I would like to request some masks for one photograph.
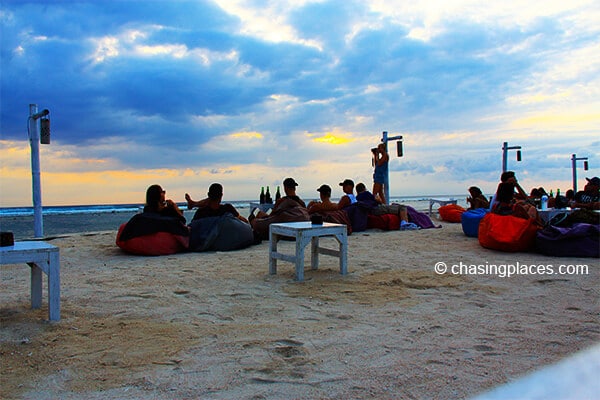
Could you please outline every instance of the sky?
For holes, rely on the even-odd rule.
[[[478,186],[488,195],[495,190],[502,168],[502,143],[522,147],[522,161],[516,161],[516,151],[508,151],[508,168],[515,171],[523,188],[570,189],[572,185],[571,154],[588,158],[590,170],[584,172],[583,161],[577,161],[578,189],[585,185],[585,177],[600,176],[600,3],[596,0],[550,0],[545,2],[448,0],[440,1],[269,0],[127,1],[51,1],[1,0],[0,145],[0,207],[32,205],[31,153],[27,130],[30,103],[51,111],[51,144],[40,146],[42,198],[44,205],[143,203],[147,186],[157,183],[167,190],[167,197],[182,203],[186,192],[194,198],[204,197],[213,181],[223,183],[225,200],[257,199],[262,186],[274,189],[288,175],[297,179],[299,195],[308,200],[319,197],[316,188],[325,183],[333,187],[333,197],[342,193],[338,183],[347,178],[372,186],[371,148],[380,143],[383,131],[402,138],[404,156],[397,157],[394,143],[390,143],[390,193],[394,196],[465,194],[469,186]]]

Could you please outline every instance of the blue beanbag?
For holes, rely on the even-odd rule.
[[[462,228],[465,235],[469,237],[478,237],[479,224],[483,217],[490,211],[485,208],[479,208],[474,210],[468,210],[462,213],[461,218]]]

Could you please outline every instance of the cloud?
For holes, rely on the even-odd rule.
[[[459,0],[445,3],[385,1],[153,1],[102,2],[4,2],[0,18],[3,27],[0,53],[1,139],[11,144],[26,140],[25,126],[29,102],[51,110],[52,142],[44,151],[45,164],[57,173],[98,173],[102,171],[174,171],[163,177],[180,176],[180,171],[212,171],[209,175],[195,174],[189,179],[226,179],[238,185],[243,170],[258,170],[256,178],[278,183],[283,173],[314,174],[317,165],[327,169],[321,178],[336,182],[340,171],[370,180],[369,149],[379,141],[382,129],[404,135],[405,158],[391,161],[391,170],[407,181],[402,190],[423,190],[424,184],[449,186],[461,192],[465,181],[475,178],[494,186],[498,173],[501,142],[521,143],[529,156],[519,165],[524,176],[544,181],[547,155],[556,152],[589,154],[591,162],[600,156],[598,146],[591,146],[600,122],[600,44],[600,10],[594,1],[549,2],[544,5]],[[7,153],[7,163],[23,164],[23,152]],[[567,167],[552,174],[567,184],[571,176]],[[22,192],[23,203],[31,196]]]

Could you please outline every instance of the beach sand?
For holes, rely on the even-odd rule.
[[[443,223],[443,229],[355,233],[349,237],[349,275],[340,276],[337,259],[321,255],[319,270],[305,269],[306,282],[294,282],[293,264],[280,261],[277,275],[268,275],[268,242],[239,251],[177,254],[159,257],[128,256],[114,245],[116,231],[71,235],[49,241],[60,248],[62,321],[48,324],[45,282],[42,310],[29,310],[29,273],[27,265],[1,266],[0,319],[0,398],[47,399],[145,399],[228,398],[232,399],[293,398],[466,398],[519,377],[600,342],[599,302],[600,282],[598,259],[554,258],[532,253],[501,253],[482,248],[476,239],[465,237],[459,224]],[[587,275],[523,275],[503,278],[496,275],[436,275],[433,264],[440,261],[451,264],[542,264],[547,265],[580,264],[589,266]],[[281,242],[280,251],[293,254],[294,242]],[[327,237],[320,242],[333,247],[335,242]]]

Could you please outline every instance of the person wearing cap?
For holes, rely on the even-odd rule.
[[[592,209],[596,210],[600,209],[600,177],[594,177],[592,178],[586,178],[587,182],[585,186],[583,191],[579,191],[575,194],[574,199],[571,203],[571,208],[579,208]]]
[[[330,200],[332,190],[329,185],[323,184],[317,190],[320,194],[321,201],[313,201],[309,202],[308,206],[308,210],[309,214],[317,213],[319,212],[334,211],[338,210],[338,205],[334,203]]]
[[[384,143],[380,143],[377,148],[373,149],[373,163],[374,167],[373,182],[373,194],[378,200],[381,204],[386,204],[386,200],[384,191],[384,187],[385,179],[388,173],[389,155],[386,150],[386,146]]]
[[[235,217],[248,224],[248,220],[240,214],[234,206],[228,203],[222,204],[221,203],[223,195],[223,186],[217,182],[210,185],[206,199],[193,203],[199,206],[192,220],[196,220],[202,218],[221,216],[227,213],[231,214]],[[186,194],[186,200],[190,196]],[[188,207],[190,203],[188,200]]]
[[[357,202],[357,200],[354,194],[354,181],[350,179],[346,179],[338,185],[341,186],[343,191],[345,194],[340,199],[337,205],[340,210]]]

